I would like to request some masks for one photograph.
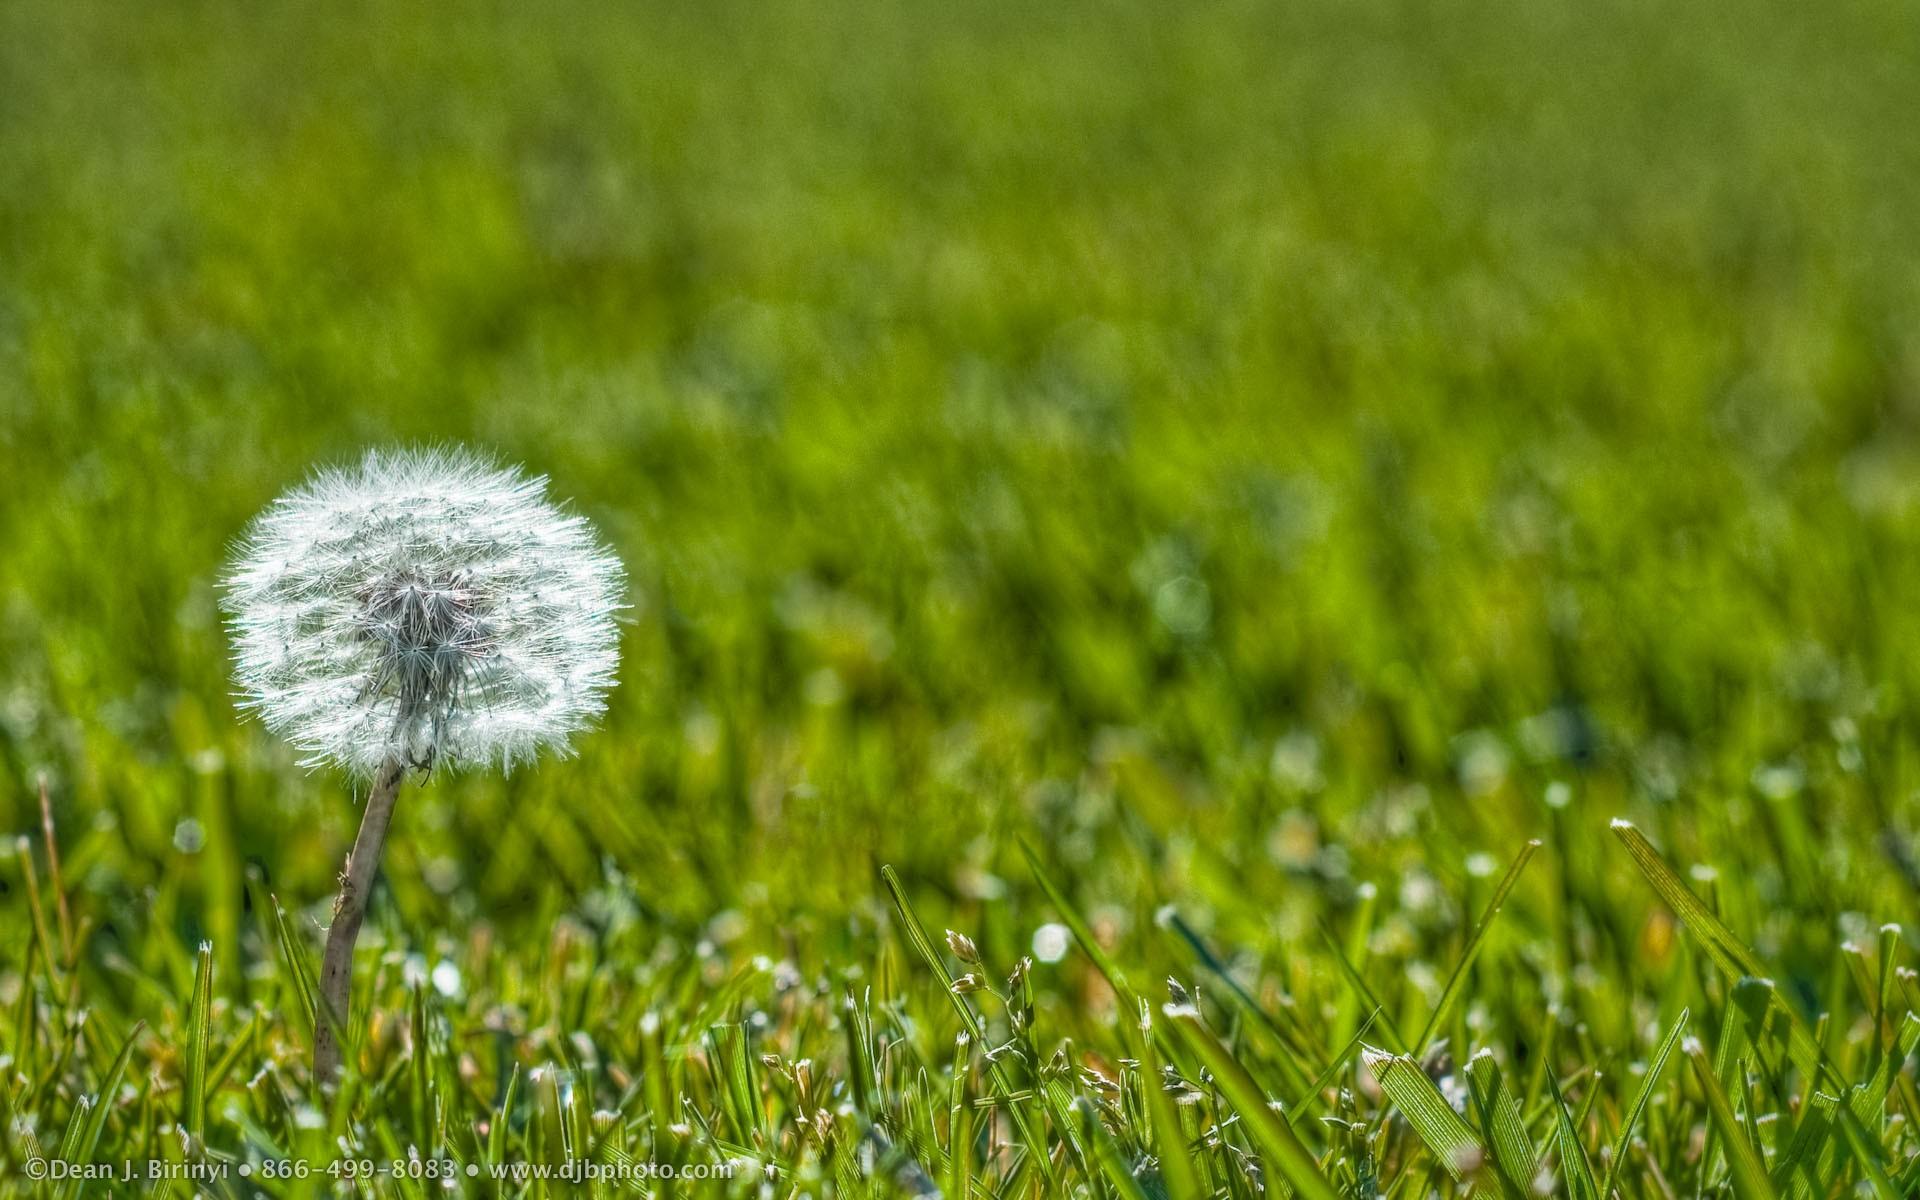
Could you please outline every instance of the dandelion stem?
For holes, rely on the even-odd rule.
[[[321,1086],[333,1087],[341,1067],[350,1001],[353,953],[380,860],[397,793],[404,774],[404,766],[397,758],[388,760],[377,775],[367,801],[356,840],[340,880],[341,885],[325,946],[320,987],[321,1010],[315,1023],[314,1074]]]

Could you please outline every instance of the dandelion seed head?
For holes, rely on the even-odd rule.
[[[507,769],[544,751],[566,753],[570,739],[600,716],[618,664],[617,616],[623,591],[623,571],[583,518],[563,511],[546,498],[546,481],[463,450],[370,450],[355,468],[322,471],[276,500],[248,529],[222,583],[243,705],[304,753],[304,765],[332,764],[369,776],[392,758],[415,767],[496,765]]]

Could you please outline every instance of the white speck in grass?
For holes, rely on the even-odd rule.
[[[1563,810],[1570,806],[1572,795],[1572,788],[1563,781],[1556,781],[1549,784],[1545,790],[1545,802],[1550,809]]]
[[[1440,890],[1433,878],[1422,870],[1415,868],[1408,871],[1402,878],[1399,890],[1399,900],[1401,908],[1410,914],[1423,914],[1439,906]]]
[[[846,688],[838,672],[830,667],[822,667],[810,673],[806,678],[804,692],[807,703],[813,707],[828,708],[839,705],[846,697]]]
[[[1499,868],[1499,862],[1492,854],[1484,851],[1478,851],[1468,856],[1465,865],[1467,872],[1475,878],[1490,878]]]
[[[1415,783],[1390,787],[1377,808],[1380,833],[1389,837],[1410,837],[1417,827],[1420,814],[1430,807],[1430,794],[1425,785]]]
[[[1326,879],[1333,880],[1346,878],[1351,872],[1351,856],[1346,847],[1338,844],[1330,844],[1323,847],[1315,859],[1314,866]]]
[[[1455,741],[1456,770],[1461,788],[1470,797],[1484,797],[1497,791],[1506,782],[1510,761],[1509,751],[1498,736],[1488,730],[1475,730],[1459,736]]]
[[[956,882],[962,892],[973,899],[989,901],[1003,898],[1008,890],[1005,881],[990,873],[971,867],[963,867]]]
[[[1311,864],[1321,849],[1318,823],[1312,814],[1295,807],[1280,815],[1273,829],[1268,836],[1268,852],[1277,863],[1290,869],[1303,869]]]
[[[1057,963],[1064,958],[1070,945],[1071,933],[1067,926],[1059,923],[1046,923],[1034,931],[1031,943],[1032,952],[1037,960],[1044,963]]]
[[[458,860],[450,856],[437,856],[424,861],[421,870],[422,879],[431,890],[440,895],[451,895],[457,890],[462,880],[462,870]]]
[[[591,1036],[586,1031],[576,1030],[568,1037],[574,1051],[575,1061],[582,1071],[590,1072],[598,1068],[599,1062],[597,1047]]]
[[[443,997],[451,999],[459,998],[462,988],[462,978],[458,967],[449,960],[443,959],[433,967],[430,979],[433,986]]]
[[[367,777],[395,758],[412,766],[516,765],[544,751],[566,753],[570,739],[600,716],[618,664],[617,614],[622,607],[623,570],[583,518],[564,512],[546,497],[546,481],[461,450],[371,450],[355,468],[324,471],[278,498],[251,525],[222,582],[243,705],[305,753],[305,765],[333,764]]]
[[[1752,775],[1753,786],[1764,797],[1770,800],[1780,801],[1792,798],[1802,790],[1805,782],[1804,773],[1798,765],[1793,763],[1766,765],[1755,769]]]
[[[1269,771],[1276,783],[1295,792],[1314,792],[1323,787],[1325,782],[1322,767],[1322,746],[1319,738],[1309,730],[1296,729],[1281,737],[1275,745],[1269,760]]]
[[[175,848],[185,854],[195,854],[203,849],[205,842],[204,829],[196,819],[189,817],[180,820],[176,825],[172,841]]]
[[[733,909],[725,909],[714,915],[709,922],[707,929],[708,935],[714,943],[721,945],[729,944],[743,937],[750,929],[749,922],[741,912]]]
[[[703,709],[696,708],[687,715],[683,722],[682,738],[685,749],[693,755],[704,758],[714,756],[721,747],[722,725],[715,716]]]
[[[1182,636],[1196,636],[1205,632],[1209,626],[1212,614],[1210,590],[1204,581],[1191,575],[1180,575],[1162,582],[1154,592],[1153,611],[1156,618],[1169,632]]]

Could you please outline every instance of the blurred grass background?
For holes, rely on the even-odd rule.
[[[1717,864],[1728,918],[1810,995],[1850,923],[1910,911],[1920,626],[1920,142],[1920,24],[1886,0],[1708,6],[1385,3],[1008,4],[166,4],[12,1],[0,28],[0,829],[37,825],[36,775],[47,774],[72,880],[130,959],[179,978],[178,947],[210,935],[226,981],[256,962],[243,876],[320,913],[357,815],[339,778],[311,774],[232,709],[213,579],[243,522],[311,467],[390,441],[471,442],[550,475],[620,550],[635,592],[622,688],[580,757],[507,778],[447,777],[403,798],[378,911],[413,937],[535,939],[617,874],[666,950],[708,937],[821,965],[869,954],[882,861],[1005,953],[1049,917],[1013,847],[1026,834],[1118,946],[1142,946],[1164,901],[1264,964],[1375,882],[1411,915],[1380,961],[1442,963],[1483,864],[1543,835],[1553,872],[1522,891],[1545,950],[1648,995],[1669,950],[1604,822],[1628,813],[1683,860]]]

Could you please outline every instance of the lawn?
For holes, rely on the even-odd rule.
[[[1920,139],[1920,25],[1898,0],[1694,5],[1202,0],[1192,4],[468,3],[11,0],[0,7],[0,823],[21,840],[0,862],[0,1195],[139,1195],[165,1163],[160,1195],[1209,1197],[1819,1197],[1920,1191],[1920,925]],[[217,582],[249,518],[315,468],[389,445],[471,445],[545,476],[625,562],[630,596],[610,712],[572,756],[501,774],[443,771],[403,793],[359,953],[347,1083],[329,1094],[309,1074],[320,941],[366,788],[299,755],[237,709]],[[50,1163],[108,1165],[114,1180],[32,1179]]]

